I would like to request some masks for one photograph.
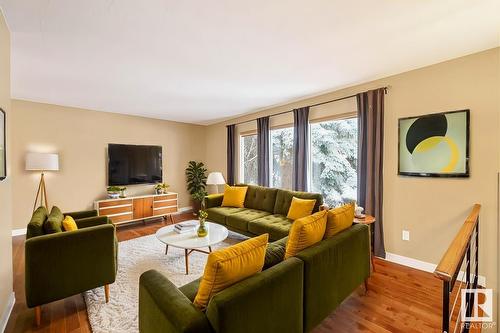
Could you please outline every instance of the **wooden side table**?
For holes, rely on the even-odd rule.
[[[376,222],[376,221],[375,217],[370,215],[366,215],[365,218],[359,218],[355,217],[353,221],[353,223],[362,224],[368,225],[369,229],[369,238],[370,236],[369,245],[370,243],[369,249],[371,264],[372,271],[375,272],[375,268],[373,256],[371,246],[372,248],[371,241],[371,225]]]

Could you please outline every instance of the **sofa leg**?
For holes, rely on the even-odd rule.
[[[105,291],[105,298],[107,304],[109,301],[109,286],[107,283],[104,287]]]
[[[41,306],[36,306],[35,309],[35,321],[37,326],[40,326],[41,322]]]
[[[367,294],[369,289],[368,286],[368,278],[364,280],[364,283],[365,295]]]

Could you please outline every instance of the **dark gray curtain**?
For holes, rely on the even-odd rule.
[[[257,119],[257,146],[258,168],[258,184],[262,186],[269,186],[269,180],[270,176],[269,163],[269,138],[270,134],[269,129],[269,117],[263,117]]]
[[[382,88],[362,93],[357,95],[358,115],[358,205],[364,207],[366,214],[372,215],[376,218],[376,222],[372,225],[374,254],[379,257],[385,258],[386,254],[384,245],[382,208],[383,204],[383,152],[384,118],[384,99],[385,89]]]
[[[308,152],[309,130],[309,107],[298,108],[293,110],[294,118],[294,144],[293,177],[292,186],[293,190],[302,191],[307,191],[307,180]]]
[[[228,125],[227,128],[227,182],[230,186],[235,184],[235,157],[236,152],[235,143],[235,125]]]

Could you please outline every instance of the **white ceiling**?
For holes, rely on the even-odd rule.
[[[217,1],[195,0],[71,0],[0,0],[12,34],[12,98],[186,122],[209,123],[299,98],[381,77],[495,47],[500,45],[500,0],[359,0],[355,1],[325,0],[300,1],[296,0],[221,0]]]

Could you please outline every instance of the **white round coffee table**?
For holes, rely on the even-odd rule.
[[[171,246],[184,249],[185,253],[185,258],[186,274],[189,274],[188,265],[188,258],[191,253],[195,251],[208,254],[212,251],[211,246],[221,242],[228,237],[228,229],[221,225],[209,222],[205,222],[205,225],[208,231],[208,235],[204,237],[197,237],[197,227],[191,231],[181,234],[174,231],[175,225],[171,225],[160,228],[156,233],[157,239],[166,245],[165,255],[168,253],[168,247]],[[209,251],[200,250],[207,247]]]

